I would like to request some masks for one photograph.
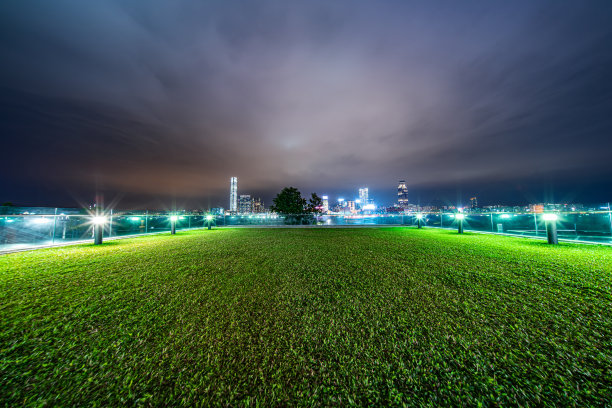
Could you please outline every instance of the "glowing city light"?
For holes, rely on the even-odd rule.
[[[129,220],[134,221],[140,221],[141,218],[140,217],[132,216],[134,217],[129,217]]]
[[[507,219],[511,218],[510,214],[502,214],[501,217],[503,219]]]
[[[543,215],[543,219],[546,221],[554,221],[558,219],[558,216],[555,214],[550,213],[546,213],[544,214]]]

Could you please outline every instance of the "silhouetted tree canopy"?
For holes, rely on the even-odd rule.
[[[321,213],[322,211],[322,207],[323,203],[321,198],[317,194],[313,192],[309,201],[307,208],[307,212],[312,213]]]
[[[273,200],[273,205],[269,208],[274,212],[287,215],[292,214],[304,214],[307,209],[307,201],[302,197],[300,192],[297,188],[291,187],[285,187]]]

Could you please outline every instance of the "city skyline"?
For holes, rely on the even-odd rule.
[[[266,203],[285,186],[295,186],[303,192],[352,197],[352,190],[366,185],[379,202],[394,203],[398,180],[406,179],[413,203],[441,202],[467,205],[470,196],[479,196],[479,203],[602,202],[612,201],[612,166],[608,158],[612,145],[612,87],[612,2],[602,1],[562,3],[545,1],[494,2],[469,1],[456,5],[436,1],[416,4],[386,1],[301,2],[287,8],[269,0],[252,4],[230,1],[221,3],[107,2],[86,5],[73,0],[57,4],[37,0],[5,4],[0,19],[5,35],[0,38],[0,133],[3,139],[3,171],[0,180],[0,201],[24,205],[74,206],[90,202],[98,191],[121,207],[227,207],[227,177],[238,173],[243,191],[256,192]]]

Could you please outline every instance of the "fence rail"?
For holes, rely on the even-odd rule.
[[[177,230],[182,230],[207,227],[209,222],[215,227],[248,226],[276,226],[299,225],[322,226],[352,226],[417,225],[417,214],[345,214],[321,215],[305,214],[281,216],[274,214],[228,215],[210,215],[198,213],[177,213],[144,211],[140,212],[115,211],[106,212],[103,228],[103,238],[149,234],[170,231],[173,221]],[[0,212],[0,251],[6,251],[61,244],[93,239],[93,216],[84,210],[53,208],[19,208],[11,207]],[[495,212],[466,214],[463,223],[464,230],[530,237],[546,237],[544,214]],[[557,229],[560,240],[606,244],[612,244],[612,212],[607,211],[594,211],[558,212]],[[422,223],[424,227],[457,228],[456,213],[422,212]]]

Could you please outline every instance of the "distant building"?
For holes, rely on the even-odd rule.
[[[408,196],[408,188],[407,188],[405,180],[400,180],[398,186],[398,206],[402,208],[407,208],[409,203]]]
[[[252,213],[264,213],[265,211],[264,204],[261,198],[253,198],[252,201]]]
[[[329,212],[329,199],[327,195],[323,195],[322,198],[322,212],[326,214],[327,213]]]
[[[347,201],[347,206],[350,212],[354,212],[356,211],[355,202],[356,201]]]
[[[251,196],[249,195],[241,195],[239,196],[238,207],[238,212],[242,214],[248,214],[252,212],[252,203]]]
[[[473,210],[474,209],[478,208],[478,204],[477,197],[474,197],[470,198],[470,206]]]
[[[214,207],[216,208],[211,208],[210,213],[210,214],[215,215],[223,215],[224,213],[224,209],[220,207]]]
[[[529,210],[532,212],[537,213],[543,213],[544,211],[544,204],[530,204],[529,206]]]
[[[359,191],[359,201],[362,206],[368,204],[369,202],[369,191],[367,187],[363,188],[360,188]]]
[[[233,213],[237,212],[238,210],[237,195],[237,177],[231,177],[230,182],[230,200],[229,211]]]

